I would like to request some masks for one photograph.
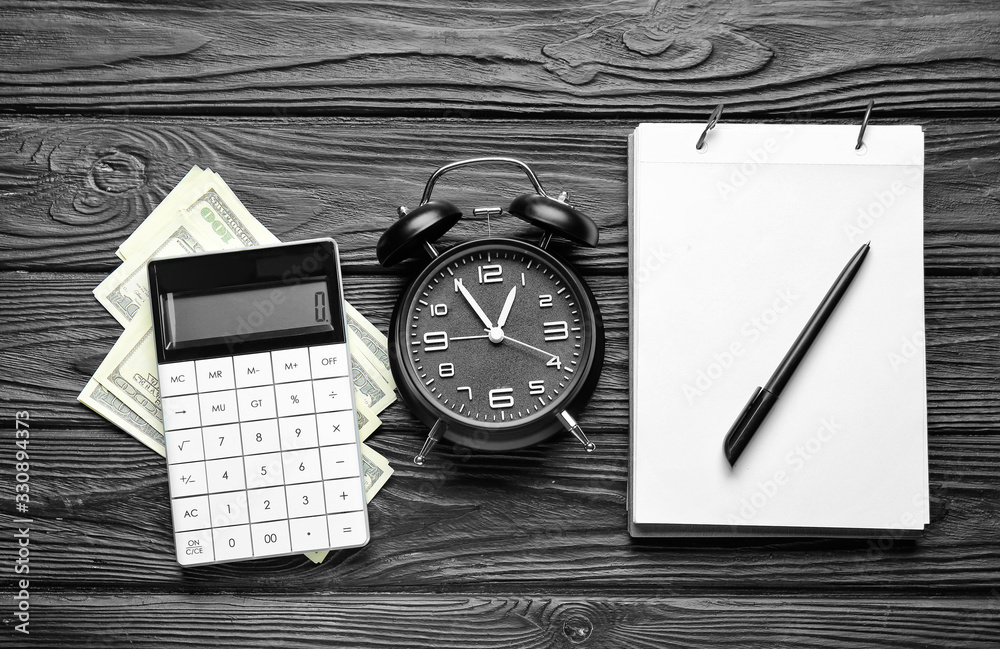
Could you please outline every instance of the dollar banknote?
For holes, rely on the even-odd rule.
[[[163,429],[155,343],[148,309],[142,309],[129,324],[98,368],[93,378],[109,392],[123,402],[151,426],[162,434]]]
[[[161,455],[165,456],[165,445],[163,433],[148,423],[127,405],[107,390],[95,380],[90,379],[78,397],[79,401],[103,417],[129,433],[148,447]]]
[[[390,383],[391,375],[387,337],[383,334],[369,321],[351,305],[345,301],[345,314],[348,326],[359,338],[369,350],[374,358],[378,361],[380,372]]]
[[[363,475],[366,493],[366,502],[371,502],[372,498],[378,493],[394,472],[386,458],[363,443],[361,446]],[[305,553],[305,556],[315,563],[321,563],[328,555],[330,551],[320,551],[318,552]]]
[[[381,412],[395,400],[395,384],[387,381],[377,369],[378,361],[373,358],[369,350],[353,331],[349,330],[347,336],[351,353],[352,367],[352,373],[355,389],[363,398],[369,409],[376,414]]]

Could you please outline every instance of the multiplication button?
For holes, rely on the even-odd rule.
[[[353,410],[320,413],[316,415],[317,424],[318,440],[320,446],[340,444],[347,444],[354,443],[356,439],[356,421]]]
[[[274,383],[281,383],[306,380],[310,379],[310,364],[308,350],[304,348],[272,351],[271,353]]]
[[[347,361],[347,344],[333,344],[313,347],[309,349],[312,379],[348,376],[351,369]]]
[[[195,365],[194,361],[183,362],[160,365],[158,373],[161,398],[196,393],[197,387],[195,376]]]

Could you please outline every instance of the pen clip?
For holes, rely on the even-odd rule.
[[[757,387],[753,394],[726,435],[724,441],[724,449],[725,455],[731,466],[733,466],[766,416],[777,400],[777,396],[762,387]]]

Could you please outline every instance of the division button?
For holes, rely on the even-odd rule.
[[[313,391],[315,398],[315,412],[323,412],[345,410],[351,409],[354,392],[354,385],[350,377],[335,378],[318,380],[313,381]]]

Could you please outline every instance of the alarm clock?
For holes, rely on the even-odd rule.
[[[428,179],[418,208],[399,207],[400,218],[381,235],[376,251],[379,262],[386,268],[422,251],[431,259],[401,295],[391,315],[388,347],[391,369],[402,399],[431,431],[413,462],[421,466],[435,444],[443,438],[470,448],[497,451],[517,449],[533,445],[564,429],[573,434],[591,453],[595,448],[575,419],[593,393],[603,365],[604,339],[602,318],[592,291],[572,267],[547,250],[554,233],[591,248],[598,244],[597,224],[567,203],[565,191],[556,198],[547,195],[534,172],[524,163],[513,158],[489,157],[458,161],[438,168]],[[536,191],[515,198],[506,211],[544,230],[539,244],[508,238],[484,238],[460,243],[442,252],[433,244],[462,218],[462,211],[449,201],[430,199],[436,181],[446,173],[463,166],[498,163],[518,166],[526,175]],[[476,208],[474,214],[499,213],[500,208]]]

